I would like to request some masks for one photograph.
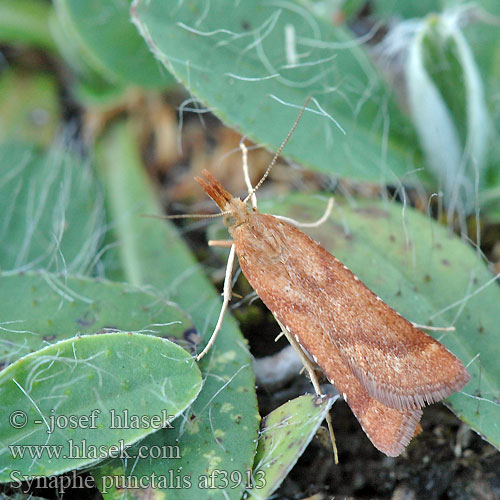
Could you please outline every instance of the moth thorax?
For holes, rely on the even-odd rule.
[[[227,228],[233,228],[242,224],[248,221],[249,216],[252,210],[248,205],[238,198],[232,198],[226,205],[224,208],[224,212],[229,212],[223,216],[223,222]]]

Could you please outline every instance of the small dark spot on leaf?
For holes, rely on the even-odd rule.
[[[394,235],[392,234],[390,235],[389,236],[389,241],[394,242],[396,241],[396,239]]]
[[[250,29],[250,24],[247,20],[243,20],[242,19],[241,24],[242,29],[246,31]]]
[[[424,277],[424,282],[430,282],[432,279],[430,275],[428,274],[427,273]]]
[[[442,261],[441,261],[444,266],[449,266],[451,265],[450,261],[446,259],[442,259]]]
[[[473,283],[474,285],[478,284],[478,278],[476,277],[473,278]]]
[[[398,297],[400,297],[402,295],[401,290],[398,290],[395,295]]]
[[[6,367],[6,363],[4,362],[0,362],[0,371],[4,369]]]
[[[45,335],[47,336],[43,336],[43,340],[47,342],[50,342],[56,339],[56,335]]]
[[[240,415],[238,415],[235,420],[236,424],[240,424],[241,420],[242,420],[242,416]]]
[[[478,329],[479,334],[480,333],[483,333],[484,331],[484,329],[481,325]]]
[[[366,216],[370,218],[388,218],[390,214],[388,212],[377,207],[364,207],[360,208],[354,209],[354,212],[365,215]]]
[[[195,420],[196,418],[197,417],[193,414],[191,415],[190,415],[189,419],[191,422]]]
[[[418,288],[419,287],[415,286],[412,288],[415,293],[418,293]]]
[[[83,316],[76,320],[76,321],[79,325],[83,327],[87,327],[92,325],[96,322],[96,318],[94,317],[89,318],[89,312],[87,311]]]

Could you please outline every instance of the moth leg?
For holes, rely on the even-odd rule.
[[[321,390],[320,385],[312,364],[308,357],[305,354],[301,346],[289,332],[283,324],[274,316],[282,331],[288,340],[290,344],[295,350],[299,356],[303,364],[303,366],[307,371],[314,388],[317,395],[321,397],[325,396]],[[328,412],[325,418],[328,427],[334,454],[335,465],[339,463],[338,458],[338,452],[330,413]]]
[[[317,227],[324,223],[328,219],[331,214],[334,204],[334,198],[330,197],[328,201],[327,207],[324,213],[317,221],[309,223],[300,222],[290,218],[284,216],[274,215],[274,217],[289,223],[296,227],[311,228]]]
[[[200,354],[196,355],[196,360],[199,361],[203,358],[213,345],[221,328],[225,313],[228,307],[232,294],[232,274],[235,256],[235,246],[232,244],[228,258],[224,283],[223,292],[223,303],[216,326],[207,344]]]
[[[208,246],[213,247],[220,247],[229,248],[233,245],[233,241],[231,240],[209,240],[208,242]]]
[[[249,174],[248,165],[248,149],[242,140],[240,143],[240,148],[242,152],[242,166],[244,174],[245,182],[247,186],[248,194],[249,194],[253,209],[257,209],[257,201],[255,193],[252,186]]]
[[[284,332],[282,331],[275,337],[274,342],[278,342],[280,338],[284,336]]]

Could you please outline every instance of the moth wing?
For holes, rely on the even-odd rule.
[[[347,402],[370,440],[374,445],[378,449],[387,455],[393,457],[399,456],[417,432],[417,428],[422,415],[422,409],[410,409],[400,410],[386,406],[378,400],[372,397],[361,387],[350,392],[350,397]]]
[[[416,328],[387,305],[370,290],[346,267],[316,242],[295,227],[270,215],[254,213],[248,223],[231,229],[242,271],[263,301],[282,323],[294,329],[295,334],[310,353],[316,357],[318,365],[325,371],[325,363],[320,360],[324,352],[326,361],[330,350],[338,350],[353,374],[370,396],[387,406],[398,410],[419,408],[447,397],[463,387],[470,378],[462,363],[440,343]]]
[[[330,254],[326,256],[317,254],[325,251],[303,233],[291,226],[270,216],[256,213],[250,223],[233,228],[232,233],[241,268],[250,283],[263,301],[305,350],[323,370],[328,378],[337,388],[347,402],[373,444],[380,450],[390,456],[399,456],[414,435],[421,415],[420,408],[395,409],[369,394],[361,380],[360,372],[355,373],[354,361],[358,353],[350,354],[340,332],[348,320],[353,324],[353,320],[346,317],[339,317],[339,312],[348,310],[350,301],[342,300],[342,290],[334,287],[340,283],[327,273],[325,283],[324,259],[334,259]],[[387,359],[380,359],[378,367],[386,367]],[[338,304],[332,304],[331,299],[335,291]],[[305,256],[301,257],[301,248],[305,248]]]
[[[385,405],[397,409],[419,408],[447,397],[459,390],[469,381],[470,377],[461,361],[431,336],[419,330],[379,298],[345,266],[316,242],[294,227],[290,226],[282,233],[280,244],[282,256],[288,278],[301,293],[298,299],[302,307],[309,307],[309,317],[318,317],[322,331],[339,350],[353,372],[370,395]],[[299,254],[299,249],[306,249],[303,258]]]
[[[421,331],[389,308],[385,303],[379,301],[369,310],[371,315],[380,318],[376,323],[372,320],[368,326],[363,320],[363,312],[358,310],[358,319],[348,337],[341,332],[334,335],[332,339],[353,372],[369,394],[387,406],[398,409],[420,408],[428,404],[442,400],[460,389],[469,381],[470,377],[461,361],[429,335]],[[393,313],[387,314],[387,308]]]
[[[318,348],[317,343],[310,343],[307,338],[302,337],[301,347],[321,366],[326,376],[341,394],[353,412],[368,437],[375,447],[387,455],[393,457],[400,455],[416,433],[422,413],[420,408],[397,409],[386,405],[379,400],[369,394],[359,379],[354,373],[341,353],[335,346],[331,345],[329,349]],[[292,335],[298,336],[296,328],[285,325]]]
[[[461,361],[431,336],[419,330],[384,302],[365,285],[344,265],[317,243],[290,225],[282,234],[280,244],[287,275],[295,288],[302,291],[296,299],[302,308],[309,307],[309,317],[318,318],[323,335],[329,337],[331,343],[337,347],[353,372],[370,395],[385,405],[397,409],[419,408],[447,397],[459,390],[469,381],[470,377]],[[300,249],[305,249],[303,258],[297,257]],[[291,244],[287,244],[286,235],[291,235]]]

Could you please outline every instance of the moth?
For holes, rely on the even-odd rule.
[[[258,184],[252,188],[246,171],[246,148],[242,148],[244,155],[245,176],[250,194],[243,200],[233,197],[206,169],[202,172],[205,178],[194,178],[220,209],[232,239],[224,286],[224,300],[216,327],[209,341],[197,358],[201,359],[212,346],[219,331],[231,296],[231,274],[235,253],[238,257],[242,272],[252,287],[293,341],[319,366],[350,407],[368,437],[377,449],[389,456],[398,456],[421,429],[419,424],[424,406],[441,400],[462,389],[471,379],[462,362],[434,338],[420,330],[385,303],[342,263],[319,244],[293,225],[277,217],[259,212],[253,196],[265,180],[301,118],[311,97],[309,96],[290,130]],[[336,457],[331,420],[327,418]],[[301,358],[306,368],[311,364],[301,353]],[[315,377],[311,377],[317,393],[319,388]]]
[[[374,446],[388,456],[399,456],[416,432],[424,406],[441,400],[460,390],[471,378],[461,361],[431,336],[418,329],[384,302],[355,276],[349,269],[320,245],[292,224],[271,215],[261,213],[246,202],[231,195],[208,171],[203,170],[204,178],[194,178],[224,213],[223,220],[231,235],[242,272],[263,302],[322,370],[346,401]]]

